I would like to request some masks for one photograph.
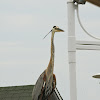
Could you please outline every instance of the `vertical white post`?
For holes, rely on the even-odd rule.
[[[70,76],[69,74],[70,80],[70,100],[77,100],[77,95],[76,80],[76,46],[75,31],[75,6],[73,2],[71,1],[73,0],[69,0],[67,3],[68,9],[68,51],[69,65],[69,70]]]

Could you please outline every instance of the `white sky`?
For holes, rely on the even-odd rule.
[[[69,100],[69,75],[68,60],[67,33],[68,35],[67,28],[67,0],[13,0],[1,0],[0,3],[0,80],[0,86],[7,86],[26,85],[35,84],[36,81],[40,74],[44,71],[48,64],[50,57],[50,35],[45,39],[43,41],[43,38],[51,29],[55,24],[64,30],[66,31],[63,33],[56,33],[55,36],[55,64],[54,73],[56,74],[57,82],[57,87],[59,90],[64,100]],[[93,74],[100,73],[100,52],[98,51],[77,51],[77,88],[78,100],[99,100],[100,98],[100,87],[99,80],[91,78]],[[95,36],[100,37],[100,8],[99,8],[88,3],[85,4],[87,5],[82,5],[79,7],[80,15],[81,20],[86,29]],[[78,40],[93,40],[83,32],[83,31],[79,25],[76,16],[76,35]]]

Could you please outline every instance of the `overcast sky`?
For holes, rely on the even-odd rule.
[[[56,76],[57,80],[57,87],[61,94],[64,99],[65,100],[69,100],[70,96],[69,95],[69,76],[68,55],[68,42],[67,19],[67,0],[1,0],[0,3],[0,86],[9,86],[24,85],[28,85],[35,84],[36,81],[39,76],[46,68],[49,62],[50,56],[50,35],[43,40],[43,37],[51,30],[54,25],[56,25],[66,31],[63,33],[56,33],[55,36],[55,63],[54,72]],[[100,51],[77,51],[77,65],[76,63],[77,67],[76,66],[77,72],[77,92],[78,100],[99,100],[100,98],[100,83],[99,85],[100,80],[94,79],[91,76],[97,73],[100,73]],[[100,8],[92,5],[89,3],[84,4],[86,5],[81,5],[79,8],[80,20],[81,18],[82,23],[88,31],[92,34],[97,37],[100,37]],[[76,16],[76,35],[77,40],[95,40],[86,35],[79,25]]]

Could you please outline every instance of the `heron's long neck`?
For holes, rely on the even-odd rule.
[[[51,56],[50,60],[51,60],[52,67],[54,67],[54,33],[52,33],[51,40]]]
[[[52,32],[51,41],[51,55],[49,64],[46,70],[47,77],[48,79],[52,76],[53,76],[54,63],[54,32]]]

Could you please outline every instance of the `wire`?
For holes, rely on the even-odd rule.
[[[44,38],[43,39],[49,34],[52,30],[47,34],[46,34]]]
[[[77,4],[76,12],[77,10],[77,16],[79,23],[81,27],[84,31],[86,34],[95,39],[100,40],[100,38],[96,37],[92,35],[88,32],[86,30],[83,26],[80,20],[79,13],[79,9]]]

